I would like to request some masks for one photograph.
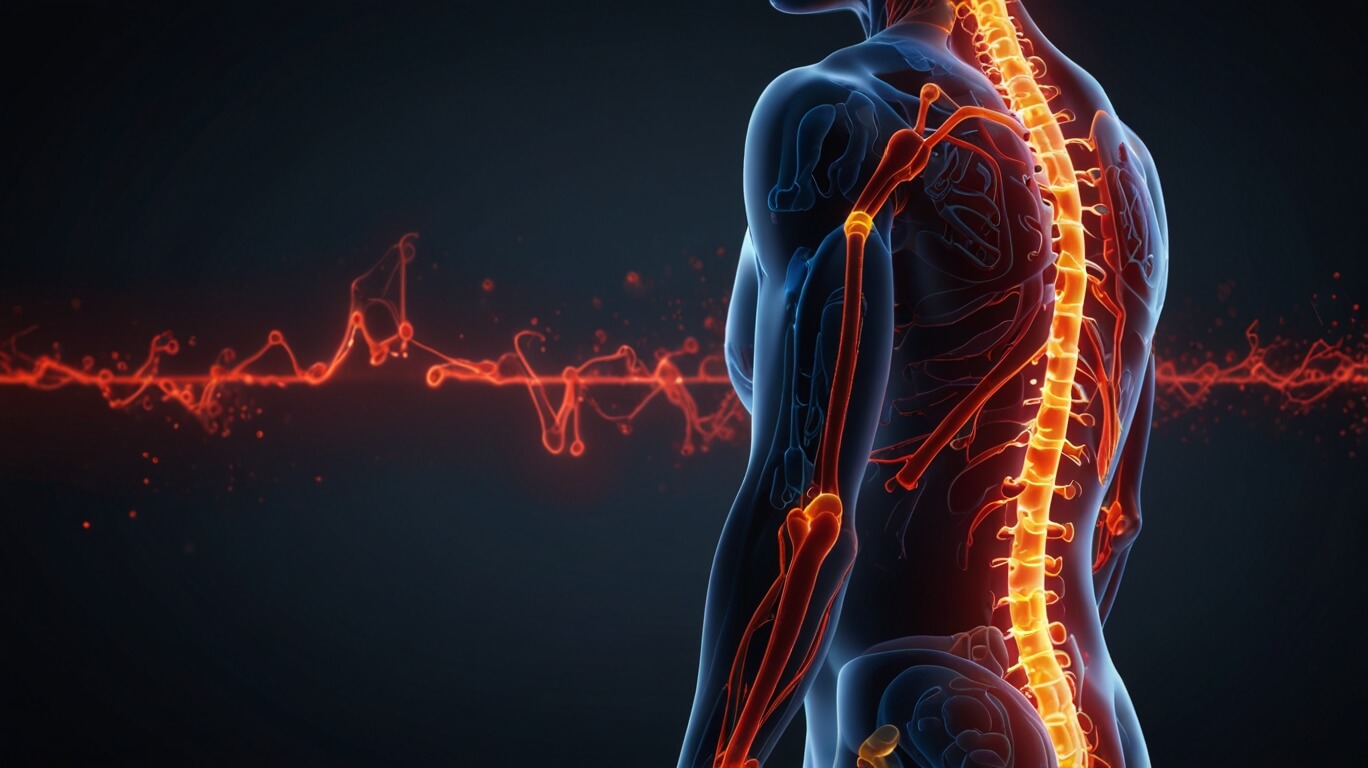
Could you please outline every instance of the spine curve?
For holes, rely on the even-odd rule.
[[[1085,236],[1078,180],[1057,116],[1053,114],[1018,40],[1018,33],[1003,0],[968,0],[960,6],[972,16],[977,27],[975,42],[982,62],[998,77],[998,86],[1007,103],[1027,128],[1027,141],[1039,165],[1045,200],[1051,205],[1056,266],[1055,303],[1046,350],[1047,363],[1042,395],[1018,480],[1023,489],[1015,500],[1016,516],[1007,565],[1008,591],[1007,602],[1020,665],[1026,673],[1028,690],[1045,725],[1061,767],[1089,765],[1089,749],[1080,718],[1074,687],[1064,671],[1069,656],[1055,648],[1067,639],[1064,625],[1049,621],[1046,606],[1051,600],[1044,579],[1058,573],[1059,560],[1046,554],[1046,542],[1059,527],[1050,523],[1050,506],[1055,493],[1060,456],[1066,447],[1087,286],[1085,263]]]

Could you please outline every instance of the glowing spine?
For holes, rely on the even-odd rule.
[[[1067,528],[1049,520],[1061,453],[1067,449],[1066,431],[1069,423],[1087,283],[1079,186],[1057,117],[1053,114],[1018,41],[1017,31],[1002,0],[969,0],[965,5],[977,24],[976,46],[1000,77],[999,88],[1028,131],[1027,140],[1041,166],[1048,199],[1052,204],[1056,261],[1056,293],[1047,351],[1047,366],[1042,396],[1018,481],[1022,490],[1016,498],[1016,522],[1011,527],[1011,555],[1003,560],[1008,567],[1008,605],[1019,662],[1027,677],[1027,687],[1046,727],[1061,768],[1088,765],[1089,756],[1073,686],[1063,670],[1069,657],[1054,647],[1067,637],[1063,624],[1049,622],[1046,606],[1055,596],[1045,588],[1045,577],[1059,574],[1060,560],[1045,553],[1048,538],[1068,538]]]

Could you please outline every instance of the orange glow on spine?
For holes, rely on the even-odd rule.
[[[1002,0],[971,1],[962,6],[976,21],[976,44],[1005,101],[1026,128],[1025,138],[1041,167],[1041,190],[1052,211],[1057,290],[1045,349],[1046,369],[1040,405],[1030,429],[1023,467],[1015,482],[1021,490],[1014,500],[1017,521],[1005,530],[1011,535],[1011,554],[994,564],[1007,566],[1008,595],[1002,600],[1009,608],[1019,667],[1026,673],[1027,689],[1046,728],[1061,768],[1087,765],[1090,761],[1072,682],[1064,671],[1070,658],[1055,648],[1068,638],[1064,625],[1048,620],[1047,605],[1058,598],[1045,587],[1045,578],[1060,573],[1061,560],[1046,553],[1047,540],[1071,538],[1072,530],[1049,520],[1052,496],[1065,490],[1055,485],[1061,454],[1080,450],[1067,441],[1087,285],[1082,207],[1075,171],[1058,120],[1051,111],[1018,40],[1018,34]],[[898,185],[923,172],[932,148],[965,118],[982,118],[1020,129],[1009,117],[978,107],[958,107],[932,135],[923,137],[929,105],[943,96],[934,85],[923,86],[916,126],[894,133],[874,174],[845,224],[848,249],[846,296],[859,296],[864,246],[872,227],[872,214],[881,208]],[[841,419],[849,398],[859,320],[858,302],[846,301],[828,422],[820,454],[839,447]],[[911,456],[890,460],[904,462],[894,480],[910,490],[933,456],[959,428],[951,418]],[[1037,351],[986,378],[957,410],[969,415],[1002,382],[1039,355]],[[818,483],[831,483],[835,461],[826,453]],[[835,486],[818,484],[822,491]]]
[[[1060,560],[1045,553],[1048,538],[1065,538],[1068,532],[1050,520],[1051,500],[1061,489],[1055,484],[1060,458],[1069,447],[1066,436],[1070,415],[1088,281],[1085,262],[1085,237],[1078,181],[1057,116],[1052,112],[1018,40],[1018,32],[1002,0],[969,0],[967,7],[977,26],[976,46],[986,57],[1009,107],[1020,117],[1028,132],[1027,140],[1044,172],[1043,193],[1051,206],[1055,235],[1052,243],[1056,254],[1056,294],[1046,355],[1046,372],[1039,409],[1031,429],[1022,471],[1017,479],[1023,488],[1015,500],[1016,522],[1009,529],[1012,535],[1010,556],[1005,558],[1008,574],[1007,601],[1019,663],[1027,675],[1027,687],[1049,735],[1061,768],[1089,765],[1089,747],[1082,728],[1073,685],[1063,672],[1069,657],[1054,647],[1066,641],[1067,631],[1059,622],[1049,622],[1046,605],[1051,601],[1044,579],[1059,572]]]

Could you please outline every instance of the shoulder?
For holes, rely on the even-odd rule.
[[[772,213],[809,211],[829,199],[851,201],[859,191],[856,187],[879,157],[896,120],[858,54],[846,48],[817,64],[791,70],[774,79],[759,97],[748,126],[745,155],[747,195],[762,198]]]
[[[758,100],[752,115],[749,133],[762,135],[784,130],[814,109],[837,106],[848,101],[852,95],[858,95],[871,104],[881,102],[887,94],[881,94],[878,72],[907,66],[891,59],[889,46],[869,41],[865,41],[834,52],[820,62],[790,70],[778,76],[764,90]]]
[[[758,99],[752,119],[752,126],[763,125],[767,119],[796,105],[805,104],[814,106],[819,102],[842,100],[842,96],[857,88],[859,83],[853,83],[831,64],[831,58],[821,62],[789,70],[781,74],[768,84]]]
[[[842,104],[860,89],[838,77],[823,62],[787,71],[776,78],[764,89],[753,110],[747,132],[748,150],[758,143],[772,144],[799,130],[803,123],[825,122],[830,123],[837,106]]]
[[[1161,257],[1167,260],[1168,240],[1168,226],[1162,189],[1156,164],[1148,146],[1144,143],[1136,132],[1128,126],[1124,126],[1125,141],[1135,155],[1134,161],[1141,173],[1145,187],[1148,193],[1155,220],[1154,224],[1161,239],[1163,253]]]

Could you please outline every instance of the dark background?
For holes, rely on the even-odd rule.
[[[166,422],[172,411],[112,413],[93,391],[0,390],[0,733],[7,764],[239,764],[672,765],[690,706],[710,553],[746,459],[741,441],[681,459],[677,413],[652,408],[629,438],[600,423],[587,425],[588,453],[579,460],[545,454],[524,392],[421,385],[421,367],[357,367],[328,389],[251,393],[264,414],[226,439]],[[334,345],[349,282],[406,231],[421,231],[418,266],[436,264],[413,289],[420,334],[464,356],[498,355],[515,328],[556,311],[567,363],[601,326],[617,341],[676,344],[684,333],[657,321],[666,298],[700,290],[682,269],[689,254],[707,256],[712,296],[724,294],[744,223],[738,178],[748,111],[769,79],[859,38],[853,17],[785,18],[759,0],[701,2],[264,4],[7,2],[0,6],[0,337],[38,324],[21,342],[38,352],[59,340],[67,356],[140,351],[156,330],[200,335],[207,347],[250,346],[282,326],[311,360]],[[1146,523],[1107,633],[1158,765],[1306,765],[1363,752],[1363,477],[1362,441],[1337,406],[1298,417],[1258,392],[1229,393],[1156,429],[1145,483]],[[1146,139],[1163,177],[1172,237],[1171,279],[1159,351],[1243,350],[1242,330],[1253,318],[1302,338],[1359,333],[1350,302],[1368,300],[1363,241],[1363,37],[1352,18],[1299,19],[1246,5],[1034,0],[1030,8],[1056,43],[1103,82],[1122,117]],[[654,280],[647,297],[622,290],[628,269]],[[797,765],[800,725],[773,765]]]

